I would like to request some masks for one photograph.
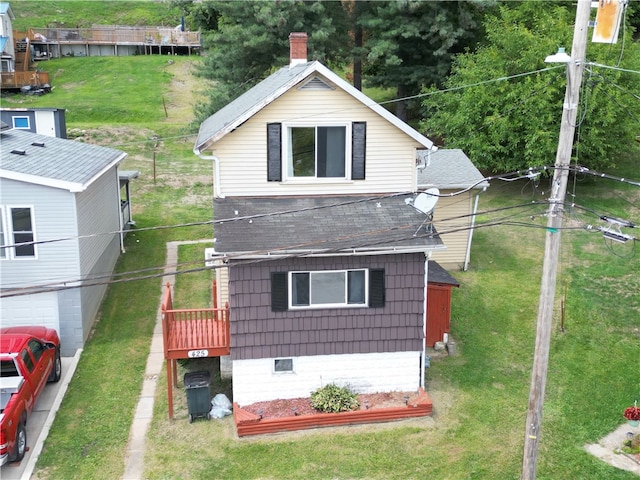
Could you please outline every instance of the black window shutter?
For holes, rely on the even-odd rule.
[[[361,180],[365,179],[365,163],[366,141],[366,122],[353,122],[352,127],[352,180]]]
[[[380,307],[384,307],[385,303],[385,286],[384,269],[369,269],[369,306],[373,308]]]
[[[272,311],[286,311],[288,308],[288,299],[287,276],[287,272],[273,272],[271,275],[271,303]]]
[[[271,123],[267,125],[267,157],[268,181],[282,181],[282,176],[281,171],[282,167],[281,130],[282,128],[280,123]]]

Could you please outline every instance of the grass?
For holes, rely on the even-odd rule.
[[[354,478],[395,479],[429,478],[510,480],[519,476],[534,338],[544,236],[543,230],[496,226],[475,232],[471,270],[454,274],[462,286],[453,292],[452,333],[458,344],[458,356],[432,360],[425,382],[434,402],[434,418],[383,425],[321,430],[249,439],[236,439],[231,418],[188,424],[184,391],[175,392],[176,420],[167,420],[166,378],[160,378],[145,461],[145,479],[298,479]],[[145,227],[210,221],[211,217],[211,165],[194,158],[192,118],[184,115],[184,101],[172,83],[178,69],[187,70],[194,59],[155,57],[122,57],[93,62],[90,58],[64,59],[48,62],[55,77],[53,94],[41,97],[22,97],[20,105],[68,107],[68,127],[88,130],[94,142],[118,147],[130,153],[123,168],[142,171],[131,188],[138,230],[126,236],[126,250],[115,267],[121,273],[163,266],[167,242],[211,238],[210,224],[144,231]],[[637,346],[640,341],[638,282],[639,261],[628,246],[609,246],[600,236],[580,231],[564,233],[557,296],[566,292],[565,331],[561,332],[558,314],[554,322],[537,478],[631,479],[635,476],[611,467],[587,454],[581,447],[605,435],[622,422],[622,410],[640,395]],[[160,277],[111,286],[97,322],[37,464],[37,479],[121,479],[127,438],[140,390],[161,291]],[[578,182],[577,203],[626,218],[638,219],[638,195],[636,187],[586,178]],[[210,273],[202,272],[177,275],[176,304],[183,307],[206,306],[210,301]],[[538,195],[530,184],[493,184],[481,200],[482,209],[529,201]],[[180,246],[179,262],[201,263],[205,244]],[[637,179],[637,147],[613,174]],[[230,392],[230,384],[214,377],[213,392]],[[201,363],[191,363],[180,368],[199,369]],[[166,117],[161,101],[164,96],[169,109]],[[116,83],[98,71],[119,78]],[[15,12],[23,2],[11,3]],[[156,148],[153,135],[161,138]]]
[[[141,1],[123,0],[117,1],[73,0],[48,0],[44,1],[22,0],[11,0],[11,6],[16,18],[13,22],[13,28],[19,31],[25,31],[30,27],[85,28],[89,28],[93,25],[138,25],[167,26],[174,27],[180,23],[181,10],[168,0],[149,0]]]

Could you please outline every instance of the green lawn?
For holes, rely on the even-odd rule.
[[[154,479],[354,479],[404,479],[421,478],[510,480],[519,477],[534,339],[545,230],[510,226],[480,228],[475,232],[470,271],[453,273],[462,285],[453,293],[452,334],[457,341],[459,355],[432,361],[425,382],[434,399],[434,418],[388,425],[333,429],[249,439],[236,439],[231,419],[188,424],[182,391],[176,392],[176,420],[167,420],[166,379],[160,380],[145,462],[145,478]],[[640,330],[639,259],[633,245],[607,244],[598,233],[576,230],[563,233],[558,282],[558,298],[566,292],[565,330],[560,330],[560,311],[555,315],[538,468],[538,479],[631,479],[637,476],[614,469],[587,454],[581,446],[607,434],[622,422],[622,410],[640,396],[639,357]],[[114,146],[130,153],[123,168],[141,170],[141,176],[131,186],[137,230],[126,236],[126,251],[117,264],[118,273],[152,269],[149,273],[161,273],[168,241],[212,238],[212,225],[183,226],[211,220],[211,165],[194,157],[191,118],[165,116],[162,99],[172,103],[171,80],[177,68],[189,68],[189,59],[158,57],[60,59],[49,63],[56,87],[51,95],[21,98],[19,105],[68,107],[68,127],[88,130],[94,142]],[[140,390],[161,291],[161,281],[159,277],[112,285],[38,463],[36,473],[38,479],[119,479],[123,473],[126,442]],[[617,182],[582,178],[577,185],[577,202],[593,209],[638,221],[639,189]],[[494,183],[480,201],[481,210],[530,201],[537,194],[527,182]],[[210,302],[210,273],[178,274],[176,299],[182,307]],[[187,268],[203,259],[204,245],[180,247],[180,260]],[[637,179],[637,147],[613,174]],[[228,391],[229,386],[216,380],[214,390]],[[164,225],[183,225],[175,228],[143,230]],[[161,139],[156,147],[153,134]]]

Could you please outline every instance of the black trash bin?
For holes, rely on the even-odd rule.
[[[208,371],[186,372],[184,378],[184,383],[186,392],[189,416],[189,423],[192,423],[195,418],[204,418],[209,419],[209,413],[211,409],[210,380],[210,374]]]

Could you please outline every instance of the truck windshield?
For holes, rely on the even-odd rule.
[[[9,359],[10,360],[2,360],[0,367],[0,377],[11,377],[20,376],[13,360]]]

